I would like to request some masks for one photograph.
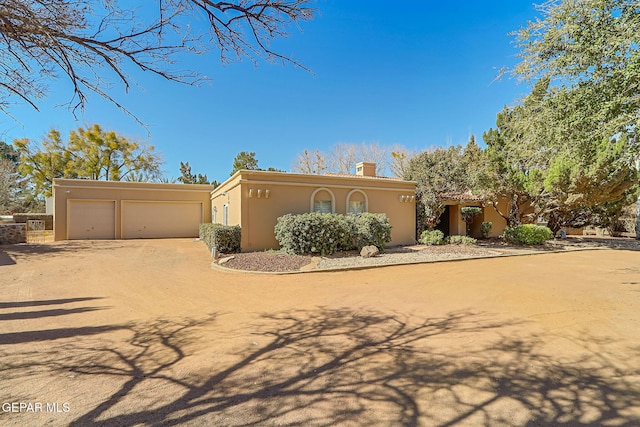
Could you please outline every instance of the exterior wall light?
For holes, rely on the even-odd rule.
[[[253,189],[249,189],[248,193],[248,197],[251,198],[253,197]]]
[[[262,192],[261,188],[260,190],[259,188],[257,191],[257,197],[260,198],[261,198]]]
[[[270,194],[270,190],[269,189],[265,189],[265,198],[269,198]]]

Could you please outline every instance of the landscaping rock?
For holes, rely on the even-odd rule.
[[[373,245],[371,245],[363,247],[360,253],[361,257],[366,258],[374,257],[378,255],[379,251],[377,247]]]
[[[235,256],[227,256],[229,257],[224,257],[219,259],[218,262],[219,265],[221,265],[225,264],[231,260],[235,258]]]

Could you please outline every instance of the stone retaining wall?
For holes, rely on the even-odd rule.
[[[0,224],[0,244],[7,244],[26,243],[26,224]]]

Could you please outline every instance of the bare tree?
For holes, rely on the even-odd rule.
[[[359,144],[349,143],[337,143],[326,153],[316,150],[310,151],[305,149],[295,160],[292,170],[296,172],[314,174],[321,174],[326,172],[346,174],[352,174],[358,162],[369,162],[376,163],[376,174],[383,176],[389,170],[398,177],[402,177],[402,171],[408,161],[416,153],[410,153],[404,146],[397,144],[390,146],[381,145],[375,142],[369,143],[363,142]]]
[[[296,159],[292,168],[293,172],[308,174],[324,174],[327,170],[327,160],[325,154],[316,149],[311,152],[305,149]]]
[[[387,147],[374,142],[370,143],[363,142],[359,144],[347,143],[339,143],[333,146],[328,155],[328,162],[330,170],[337,173],[352,173],[355,169],[356,164],[363,161],[376,163],[377,175],[384,175],[391,162],[391,150]]]
[[[10,211],[10,207],[12,200],[12,194],[14,190],[16,180],[15,177],[15,167],[13,163],[7,159],[0,157],[0,214],[4,214]]]
[[[9,115],[9,105],[19,99],[38,109],[38,102],[48,93],[46,80],[62,78],[71,82],[72,94],[68,104],[73,111],[84,106],[89,93],[96,93],[128,112],[108,91],[114,79],[128,89],[133,82],[125,69],[129,66],[153,73],[168,80],[196,85],[203,77],[196,71],[176,69],[177,55],[184,53],[205,53],[213,47],[218,48],[222,62],[248,58],[255,62],[262,60],[277,60],[304,68],[300,63],[271,49],[269,42],[287,36],[287,29],[313,17],[315,10],[308,6],[312,0],[238,0],[226,2],[216,2],[209,0],[161,0],[140,6],[117,0],[0,0],[0,110]],[[206,22],[207,31],[198,31],[199,22]]]

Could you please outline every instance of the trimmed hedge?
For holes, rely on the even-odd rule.
[[[220,224],[204,223],[199,225],[199,236],[201,240],[205,242],[210,250],[211,250],[215,247],[219,253],[238,253],[241,249],[241,228],[239,225],[233,226],[225,226]]]
[[[391,241],[391,226],[386,215],[381,213],[364,213],[357,215],[351,215],[346,217],[349,219],[355,219],[356,236],[355,234],[356,245],[358,249],[372,245],[377,247],[380,252],[384,252],[385,245]]]
[[[442,245],[444,242],[444,235],[442,231],[435,229],[437,230],[426,230],[422,232],[419,239],[419,243],[426,245]]]
[[[512,228],[505,228],[504,233],[504,237],[507,242],[522,245],[540,245],[554,237],[552,232],[548,227],[531,224],[525,224]]]
[[[317,253],[323,255],[329,255],[341,250],[348,250],[374,244],[382,253],[385,244],[391,241],[391,227],[385,214],[366,213],[358,215],[326,214],[318,213],[307,213],[305,214],[288,214],[278,218],[275,228],[276,238],[284,252],[295,254],[308,254]]]

